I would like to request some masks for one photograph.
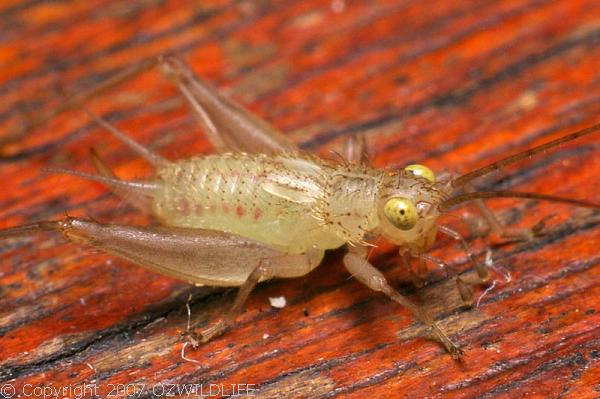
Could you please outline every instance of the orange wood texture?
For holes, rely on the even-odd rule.
[[[129,224],[149,224],[148,218],[114,198],[101,185],[72,177],[46,174],[43,168],[62,167],[92,172],[89,148],[96,147],[123,179],[150,175],[151,168],[77,110],[69,110],[32,129],[39,117],[61,106],[69,94],[82,93],[132,65],[167,52],[180,53],[198,73],[285,132],[303,148],[329,157],[351,133],[365,134],[377,166],[397,167],[419,161],[438,171],[465,172],[515,152],[600,121],[600,4],[597,0],[401,1],[365,1],[87,0],[58,2],[9,0],[0,3],[0,180],[0,227],[71,215]],[[46,234],[0,242],[0,385],[11,384],[17,394],[36,386],[66,387],[61,396],[75,397],[77,387],[95,388],[98,397],[123,397],[136,391],[142,397],[166,397],[168,389],[219,384],[231,396],[231,384],[247,384],[257,398],[502,398],[600,398],[600,215],[560,204],[497,199],[489,203],[506,223],[526,228],[547,217],[547,234],[530,242],[506,244],[494,237],[468,237],[481,260],[489,246],[498,269],[511,275],[509,280],[494,272],[496,282],[473,309],[460,308],[454,283],[433,267],[427,288],[415,289],[393,248],[381,244],[370,258],[403,293],[426,305],[467,353],[461,361],[453,360],[438,343],[422,337],[425,330],[406,310],[351,280],[341,264],[340,251],[329,254],[322,266],[304,278],[262,284],[252,295],[234,330],[194,351],[187,347],[182,359],[188,295],[192,294],[192,322],[215,321],[233,300],[234,290],[216,291],[193,287]],[[85,102],[143,143],[171,158],[210,152],[210,146],[175,88],[153,69]],[[600,202],[600,136],[593,135],[479,181],[478,188],[534,191]],[[472,266],[455,243],[441,238],[431,253],[446,260],[455,270],[472,274]],[[285,296],[286,308],[271,308],[268,297]],[[469,235],[460,218],[446,217],[446,223]],[[476,221],[474,209],[465,207],[452,213]]]

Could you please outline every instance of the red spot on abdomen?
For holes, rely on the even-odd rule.
[[[255,220],[257,220],[262,216],[262,212],[261,209],[257,208],[254,211],[253,216]]]
[[[184,216],[188,216],[190,212],[190,207],[189,202],[184,198],[180,198],[177,204],[177,208]]]
[[[241,218],[242,217],[244,216],[245,212],[242,206],[238,205],[236,208],[236,215]]]
[[[222,208],[223,211],[226,215],[229,211],[229,207],[227,205],[223,205]]]

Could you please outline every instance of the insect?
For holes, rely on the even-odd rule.
[[[473,192],[470,185],[473,180],[498,169],[600,129],[599,124],[506,158],[461,176],[439,179],[424,165],[410,165],[400,170],[381,170],[370,166],[361,139],[353,138],[346,143],[344,160],[337,162],[302,153],[278,131],[204,83],[179,58],[165,57],[159,63],[185,96],[218,153],[170,162],[145,148],[99,117],[88,111],[92,118],[155,167],[155,177],[145,181],[120,180],[96,153],[91,154],[99,175],[62,170],[67,173],[103,183],[122,199],[159,220],[163,226],[141,227],[99,223],[86,219],[67,217],[58,221],[46,221],[0,230],[0,239],[45,231],[59,231],[70,241],[89,245],[160,273],[198,285],[240,287],[231,309],[219,321],[200,333],[199,340],[205,343],[232,326],[246,299],[257,283],[273,278],[289,278],[305,275],[320,264],[326,250],[347,246],[342,262],[354,278],[405,307],[429,328],[450,353],[458,357],[462,352],[430,315],[390,286],[382,273],[368,261],[368,249],[379,236],[398,246],[403,259],[415,258],[422,262],[444,263],[426,253],[441,233],[459,241],[473,263],[482,283],[488,278],[486,267],[478,262],[461,234],[437,222],[440,216],[454,206],[469,201],[476,201],[493,229],[508,234],[484,205],[482,198],[513,197],[547,200],[600,209],[600,204],[540,194],[503,191]],[[469,298],[469,286],[457,276],[456,283],[464,299]]]

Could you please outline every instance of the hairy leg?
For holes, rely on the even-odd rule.
[[[484,282],[488,279],[489,275],[487,270],[484,265],[480,263],[472,252],[470,247],[462,235],[456,231],[445,226],[438,225],[438,231],[460,242],[465,252],[475,267],[478,275],[481,281]]]
[[[458,275],[454,275],[455,280],[459,293],[464,304],[468,306],[471,306],[473,302],[473,293],[471,287]],[[451,270],[450,266],[441,260],[428,254],[422,253],[417,255],[419,259],[424,262],[428,262],[432,263],[436,265],[446,272],[447,275],[450,276],[449,270]]]
[[[457,357],[463,353],[459,347],[453,343],[428,313],[413,303],[390,286],[383,274],[372,265],[365,259],[365,251],[359,250],[347,253],[344,257],[344,265],[353,276],[359,281],[375,291],[382,292],[392,300],[400,304],[406,308],[419,320],[430,328],[433,332],[435,336],[446,348],[453,356]]]

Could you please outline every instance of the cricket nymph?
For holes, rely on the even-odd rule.
[[[391,172],[353,164],[336,163],[299,153],[287,153],[273,156],[238,153],[205,156],[167,163],[157,171],[158,180],[153,181],[156,189],[153,195],[153,214],[165,224],[180,227],[201,228],[227,232],[256,240],[289,254],[301,254],[312,248],[323,250],[337,248],[346,243],[366,244],[372,236],[381,235],[397,245],[414,246],[417,251],[425,251],[435,238],[435,221],[439,215],[435,205],[443,196],[437,194],[432,182],[408,170]],[[398,213],[407,213],[409,220],[404,220],[404,226],[397,227],[388,209],[399,199],[410,206],[407,210],[397,206]]]
[[[600,131],[600,124],[586,128],[508,157],[450,180],[438,181],[430,169],[421,165],[410,165],[400,170],[378,169],[370,164],[364,140],[357,136],[348,137],[341,162],[335,162],[306,154],[268,123],[222,95],[200,79],[180,60],[166,56],[157,61],[187,99],[217,153],[171,162],[133,140],[103,119],[88,111],[89,116],[154,166],[155,174],[147,181],[122,181],[95,151],[91,157],[99,174],[94,175],[66,170],[62,172],[101,182],[122,199],[159,220],[162,225],[132,226],[99,223],[92,220],[68,217],[61,221],[44,221],[0,230],[0,239],[48,231],[60,232],[68,240],[90,246],[160,273],[198,285],[240,287],[235,301],[219,322],[201,332],[198,342],[207,342],[233,325],[248,296],[258,282],[274,278],[288,278],[306,275],[321,263],[325,250],[347,246],[342,263],[354,279],[406,308],[429,329],[454,357],[463,352],[439,326],[432,315],[405,297],[388,283],[385,277],[369,260],[369,246],[374,246],[380,237],[395,245],[412,275],[411,259],[418,261],[420,267],[430,262],[446,269],[444,261],[428,254],[438,232],[460,242],[483,283],[487,277],[487,270],[477,259],[460,233],[440,223],[439,216],[456,205],[475,200],[490,229],[502,235],[510,236],[481,199],[511,197],[547,200],[598,209],[600,205],[590,202],[534,193],[503,191],[475,192],[470,183],[475,179],[569,141]],[[471,287],[459,276],[455,276],[457,287],[466,304],[472,301]]]

